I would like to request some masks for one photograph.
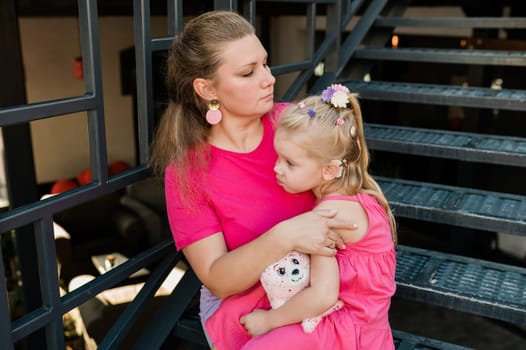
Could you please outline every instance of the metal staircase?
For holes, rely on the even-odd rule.
[[[392,47],[390,41],[378,46],[378,37],[386,38],[385,30],[395,33],[396,28],[413,28],[415,35],[425,38],[425,34],[417,34],[420,28],[433,28],[439,36],[442,29],[459,28],[482,29],[526,29],[526,18],[407,17],[398,2],[393,1],[374,22],[361,44],[355,47],[348,63],[351,69],[337,79],[361,96],[362,101],[389,102],[425,106],[420,113],[425,113],[427,106],[453,106],[478,110],[488,109],[518,111],[526,111],[526,90],[475,86],[454,86],[415,81],[408,82],[375,80],[374,73],[370,81],[357,80],[355,72],[363,73],[361,66],[373,67],[388,61],[404,61],[410,68],[412,63],[426,62],[431,69],[439,69],[440,65],[478,65],[482,67],[518,67],[517,74],[526,66],[526,52],[520,51],[471,49],[473,48]],[[399,296],[521,325],[526,325],[526,268],[430,250],[417,249],[401,245],[398,249],[397,283]],[[454,234],[462,235],[464,228],[524,236],[526,232],[526,199],[521,184],[517,184],[517,193],[509,193],[472,188],[468,179],[459,182],[460,186],[380,176],[378,180],[398,217],[458,227]],[[519,132],[513,136],[491,134],[483,131],[474,132],[430,129],[385,123],[367,124],[366,133],[368,145],[372,150],[406,155],[455,160],[460,163],[490,164],[497,170],[504,165],[520,171],[526,164],[526,134]],[[428,36],[427,41],[432,44],[434,38]],[[400,241],[404,240],[402,230]],[[524,267],[524,262],[516,261]]]

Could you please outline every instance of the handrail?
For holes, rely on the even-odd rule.
[[[504,29],[511,28],[513,29],[526,28],[526,17],[449,17],[418,17],[378,17],[375,22],[375,26],[392,28],[397,27],[431,27],[436,28],[440,27],[447,28],[455,27],[460,28],[473,28],[486,29],[499,28]]]
[[[120,283],[136,271],[163,258],[164,262],[160,263],[137,297],[128,307],[100,345],[103,348],[116,348],[129,331],[132,323],[136,320],[152,298],[167,273],[182,256],[175,252],[172,240],[162,242],[62,297],[58,296],[58,277],[55,264],[56,254],[53,242],[53,215],[108,193],[119,190],[150,175],[148,164],[148,150],[153,131],[152,63],[151,56],[154,51],[169,50],[174,36],[182,29],[183,13],[182,1],[167,1],[168,23],[167,36],[163,38],[151,38],[150,0],[134,0],[136,64],[138,107],[139,166],[111,177],[107,174],[107,161],[102,92],[102,74],[99,53],[100,47],[98,30],[97,1],[79,0],[79,25],[85,77],[85,91],[82,95],[17,106],[0,108],[0,122],[2,127],[86,111],[88,122],[88,133],[93,181],[89,184],[56,196],[12,209],[0,215],[0,223],[2,234],[26,225],[36,224],[37,245],[43,305],[12,322],[1,322],[0,333],[6,349],[13,349],[13,344],[46,327],[47,348],[64,348],[62,324],[62,315],[89,300],[99,293]],[[279,1],[306,5],[309,30],[307,57],[299,62],[272,67],[274,73],[278,75],[294,72],[302,72],[290,91],[296,94],[312,74],[315,66],[333,52],[332,48],[339,49],[339,31],[365,1],[335,0]],[[316,5],[326,5],[328,17],[327,34],[318,51],[314,51]],[[245,14],[255,21],[256,0],[243,2]],[[0,310],[3,315],[9,315],[6,291],[0,289]],[[237,2],[215,1],[214,8],[237,8]],[[0,258],[0,282],[5,282],[4,267]],[[199,283],[194,274],[182,278]]]
[[[133,324],[134,324],[153,298],[158,289],[174,266],[183,256],[181,252],[176,252],[172,244],[172,251],[163,260],[159,266],[152,274],[138,294],[130,304],[124,311],[99,345],[99,349],[112,349],[117,347],[127,335]]]

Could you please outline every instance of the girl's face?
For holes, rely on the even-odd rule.
[[[305,150],[292,141],[286,131],[278,130],[275,136],[274,143],[275,149],[278,155],[278,159],[274,167],[278,183],[289,193],[298,193],[313,190],[316,194],[316,189],[324,182],[322,175],[324,166],[317,160],[309,156]]]
[[[216,83],[215,87],[217,98],[221,102],[223,117],[238,117],[255,116],[259,117],[272,109],[274,101],[274,86],[276,79],[271,73],[267,61],[267,53],[260,41],[255,35],[248,35],[240,39],[226,44],[221,54],[223,62],[218,69]]]

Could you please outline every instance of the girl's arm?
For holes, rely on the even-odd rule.
[[[240,321],[245,327],[251,336],[255,336],[263,334],[275,328],[290,324],[298,323],[307,318],[318,316],[328,310],[337,302],[339,293],[339,270],[336,258],[332,257],[312,255],[311,258],[311,277],[310,286],[301,291],[280,307],[276,309],[266,310],[256,310],[242,317]]]
[[[338,235],[328,228],[342,228],[355,229],[355,224],[343,220],[334,218],[335,212],[327,211],[315,212],[311,211],[281,222],[256,239],[232,251],[227,251],[223,235],[219,232],[189,245],[182,250],[201,282],[215,295],[222,298],[244,291],[255,284],[259,279],[262,272],[268,265],[278,260],[292,250],[313,254],[328,256],[334,256],[336,252],[335,241],[341,246],[342,242]]]

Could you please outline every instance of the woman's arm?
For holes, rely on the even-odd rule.
[[[255,284],[259,279],[262,272],[268,265],[278,260],[292,250],[313,254],[328,256],[334,256],[336,252],[335,241],[342,242],[336,234],[329,229],[344,227],[354,229],[355,225],[340,219],[333,218],[336,213],[329,211],[323,212],[308,212],[282,222],[276,225],[268,231],[254,240],[232,251],[227,251],[223,235],[219,232],[189,245],[182,250],[201,282],[215,295],[222,298],[244,291]]]
[[[290,324],[298,323],[307,318],[319,316],[320,315],[334,306],[338,299],[339,289],[339,270],[336,258],[332,257],[320,256],[313,255],[311,258],[311,277],[310,286],[301,291],[280,307],[276,309],[266,310],[256,310],[242,317],[240,321],[245,327],[251,336],[256,336],[266,333],[275,328]]]

